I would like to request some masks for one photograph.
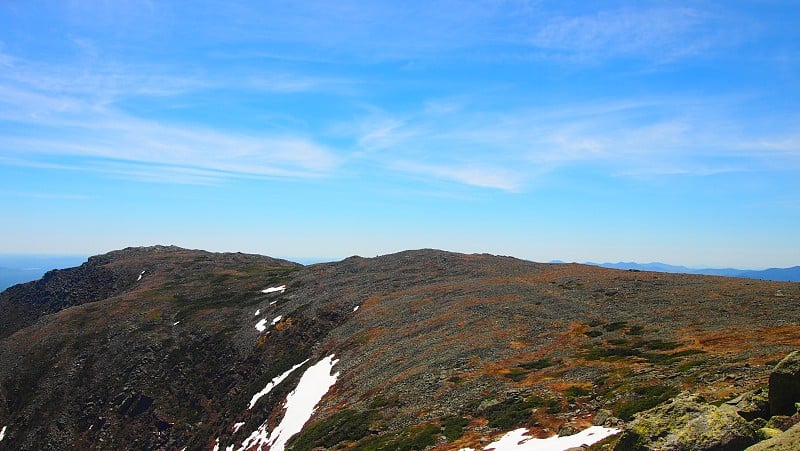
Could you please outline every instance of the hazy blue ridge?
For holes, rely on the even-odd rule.
[[[14,285],[39,279],[48,271],[55,269],[60,269],[78,266],[87,260],[88,256],[69,255],[65,256],[27,255],[5,254],[7,255],[0,255],[0,291]]]
[[[800,266],[796,266],[788,268],[771,268],[763,270],[745,270],[730,268],[692,268],[667,264],[658,262],[648,263],[643,264],[632,262],[604,263],[592,263],[590,262],[586,264],[616,269],[649,271],[673,273],[678,273],[695,274],[747,278],[777,281],[785,281],[800,282]]]

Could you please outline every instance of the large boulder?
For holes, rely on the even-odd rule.
[[[747,448],[747,451],[797,451],[800,443],[800,424],[797,424],[785,432],[775,435],[775,437],[769,439],[758,443],[751,447]]]
[[[656,450],[669,451],[681,451],[685,450],[702,451],[738,451],[756,443],[759,437],[756,429],[744,419],[729,409],[722,409],[704,402],[701,397],[683,393],[667,403],[639,414],[622,435],[614,449],[618,451]]]
[[[797,411],[795,404],[796,402],[800,402],[800,352],[794,351],[788,355],[778,363],[771,373],[769,379],[769,406],[771,415],[782,415],[793,416]]]
[[[770,417],[768,396],[767,392],[763,387],[754,391],[748,392],[741,395],[736,398],[726,402],[721,407],[731,410],[748,421],[752,421],[758,418],[768,419]]]

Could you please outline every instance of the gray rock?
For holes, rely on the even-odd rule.
[[[769,377],[769,406],[771,415],[785,415],[790,416],[796,413],[795,403],[800,401],[800,352],[794,351],[788,355],[776,365]]]
[[[606,409],[600,409],[596,414],[592,421],[592,425],[601,426],[605,424],[613,416],[612,412]]]
[[[758,442],[757,430],[745,420],[733,412],[706,403],[699,397],[683,393],[667,403],[639,414],[622,435],[615,448],[618,451],[651,450],[656,449],[664,451],[699,451],[703,450],[726,451],[741,450]]]
[[[731,406],[736,413],[747,421],[751,421],[757,418],[761,418],[765,419],[769,418],[769,400],[767,391],[763,389],[760,389],[745,393],[736,398],[726,402],[723,406]]]
[[[767,422],[768,421],[762,418],[756,418],[752,420],[751,419],[750,423],[755,429],[759,429],[767,426]]]
[[[761,440],[768,440],[776,437],[784,432],[783,430],[765,427],[761,427],[758,431],[759,436]]]
[[[800,424],[798,424],[786,431],[770,439],[757,443],[757,444],[746,449],[746,451],[797,451],[800,440]]]
[[[775,415],[768,420],[764,427],[776,429],[783,431],[787,430],[797,423],[797,420],[793,417],[782,415]]]
[[[570,436],[576,434],[582,430],[573,425],[569,423],[566,423],[560,427],[558,431],[558,435],[559,437]]]

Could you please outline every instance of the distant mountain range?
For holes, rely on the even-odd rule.
[[[62,269],[77,266],[86,261],[87,256],[78,255],[56,256],[34,255],[0,255],[0,292],[14,285],[39,279],[48,271],[55,269]],[[748,278],[764,280],[800,282],[800,266],[785,268],[773,268],[762,270],[745,270],[730,268],[717,269],[711,268],[693,268],[656,262],[650,263],[623,262],[613,263],[598,263],[588,262],[585,264],[614,269],[647,271],[707,275]],[[333,258],[326,259],[320,258],[308,258],[304,259],[288,259],[306,265],[337,260]],[[559,260],[555,260],[550,263],[565,263]]]
[[[632,262],[604,263],[592,263],[590,262],[586,264],[615,269],[648,271],[708,275],[746,278],[776,281],[791,281],[796,282],[800,281],[800,266],[785,268],[771,268],[763,270],[745,270],[729,268],[716,269],[712,268],[691,268],[683,266],[677,266],[656,262],[643,264]]]

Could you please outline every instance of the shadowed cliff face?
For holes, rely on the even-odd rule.
[[[283,416],[282,404],[308,366],[334,353],[340,377],[323,398],[310,422],[287,446],[299,449],[340,444],[368,449],[481,446],[481,441],[522,425],[540,431],[587,427],[597,411],[605,408],[624,420],[689,388],[717,400],[765,384],[771,363],[800,344],[800,285],[703,276],[621,271],[580,265],[537,264],[506,257],[457,254],[432,250],[411,251],[369,259],[354,257],[335,263],[304,266],[263,256],[211,253],[162,246],[120,250],[90,259],[81,267],[48,273],[42,280],[13,287],[0,295],[0,428],[8,426],[0,448],[23,449],[66,448],[211,449],[216,443],[237,448],[258,427],[274,428]],[[307,358],[310,362],[287,375],[249,409],[254,394]]]

